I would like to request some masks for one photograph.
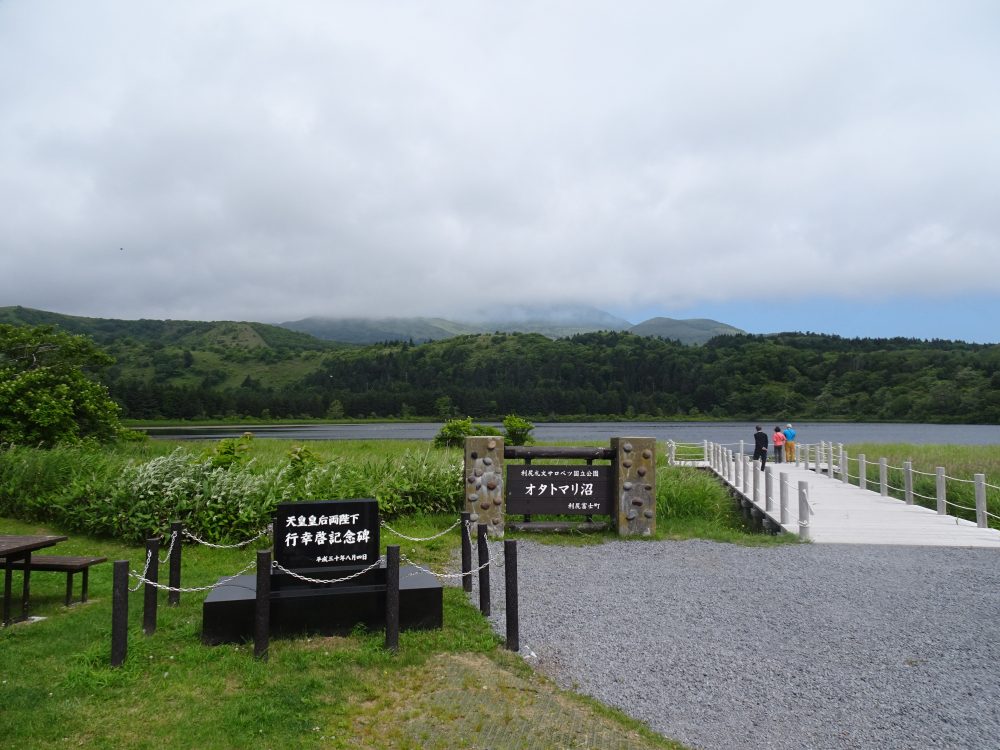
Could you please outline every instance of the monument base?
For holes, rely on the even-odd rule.
[[[272,578],[272,596],[270,604],[270,628],[272,636],[289,636],[305,634],[330,635],[347,635],[358,623],[377,631],[385,627],[385,569],[378,569],[365,576],[363,581],[317,587],[288,585],[291,581],[283,581],[276,589]],[[256,575],[242,575],[214,588],[203,603],[203,619],[202,642],[208,645],[253,641],[254,617],[256,602]],[[400,629],[433,629],[442,627],[443,592],[441,584],[436,577],[411,566],[400,566]]]

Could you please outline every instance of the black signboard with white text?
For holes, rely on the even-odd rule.
[[[279,504],[274,522],[274,558],[280,565],[291,570],[304,570],[358,568],[368,567],[380,558],[378,505],[375,499],[286,503]]]
[[[611,493],[610,466],[578,465],[508,465],[506,483],[506,511],[513,514],[537,514],[546,515],[567,514],[606,515],[611,514]]]

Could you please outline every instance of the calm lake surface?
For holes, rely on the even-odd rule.
[[[439,430],[442,423],[367,423],[363,424],[327,424],[264,426],[245,425],[226,427],[161,427],[145,429],[151,438],[205,440],[237,437],[250,430],[256,437],[299,440],[430,440]],[[747,422],[724,422],[702,423],[678,422],[595,422],[591,423],[537,423],[534,432],[536,440],[571,442],[581,441],[606,443],[612,436],[653,437],[659,441],[698,442],[705,440],[726,444],[737,444],[741,439],[752,445],[755,424]],[[937,425],[925,424],[815,423],[796,423],[797,441],[805,443],[831,442],[838,443],[890,443],[1000,445],[1000,425]],[[767,423],[761,425],[769,434],[776,425]]]

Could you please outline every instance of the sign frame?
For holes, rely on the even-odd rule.
[[[301,573],[315,573],[326,572],[347,573],[367,568],[380,559],[380,525],[377,499],[361,499],[310,501],[279,504],[274,519],[274,560],[286,569]]]
[[[506,492],[505,503],[507,513],[513,515],[613,515],[611,466],[606,465],[556,464],[508,464],[505,488]]]

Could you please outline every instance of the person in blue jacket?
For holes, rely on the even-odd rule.
[[[784,451],[785,453],[785,462],[791,462],[795,460],[795,444],[796,430],[794,430],[791,423],[787,423],[783,432],[785,439]]]

